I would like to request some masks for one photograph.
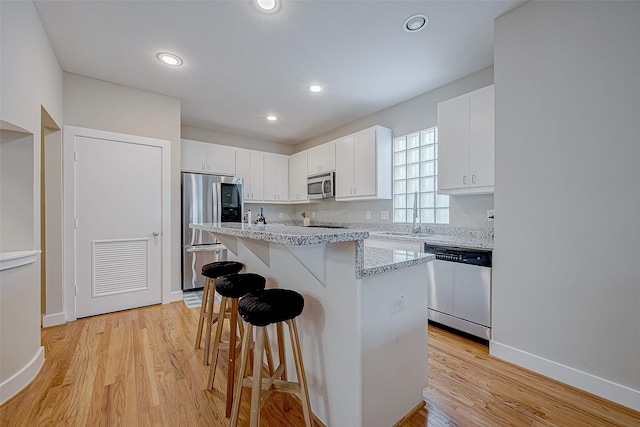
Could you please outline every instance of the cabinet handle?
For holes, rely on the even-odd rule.
[[[206,166],[204,163],[202,166],[202,170],[205,171],[206,170]]]
[[[467,176],[465,176],[467,175],[463,176],[463,184],[466,185],[467,185]]]
[[[472,176],[472,183],[475,184],[476,182],[476,176],[474,173]]]

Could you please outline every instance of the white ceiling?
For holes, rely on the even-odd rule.
[[[520,1],[324,0],[283,0],[279,12],[270,14],[258,11],[251,0],[207,1],[55,1],[33,0],[63,70],[69,72],[176,97],[182,100],[182,123],[280,143],[295,144],[428,91],[493,64],[493,19],[524,2]],[[426,29],[412,34],[403,31],[402,24],[406,18],[415,13],[427,14],[430,22]],[[173,52],[185,60],[182,67],[168,67],[155,59],[158,52]],[[319,94],[309,93],[308,85],[322,84],[326,90]],[[264,120],[267,114],[276,114],[281,119],[274,123]]]

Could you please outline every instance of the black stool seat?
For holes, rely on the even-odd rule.
[[[260,275],[252,273],[243,273],[241,274],[232,274],[219,277],[216,281],[216,290],[221,296],[229,298],[239,298],[244,296],[248,293],[264,289],[266,284],[266,279]]]
[[[298,293],[292,290],[286,289],[264,289],[250,293],[240,300],[238,307],[238,312],[243,319],[255,326],[261,327],[271,324],[293,319],[302,313],[304,306],[304,298]]]
[[[212,278],[216,278],[222,276],[231,274],[235,274],[241,271],[243,267],[242,263],[234,261],[219,261],[207,264],[202,267],[202,275],[206,277]]]

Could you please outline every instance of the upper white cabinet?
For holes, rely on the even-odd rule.
[[[244,202],[264,201],[264,157],[265,153],[251,150],[237,149],[235,160],[236,176],[243,179],[243,184]]]
[[[392,137],[391,130],[380,126],[374,126],[337,140],[335,152],[336,156],[336,200],[353,200],[388,199],[392,198],[392,178],[391,151]]]
[[[492,85],[438,104],[438,193],[454,195],[494,193],[494,86]]]
[[[307,183],[308,170],[307,168],[308,150],[306,151],[300,152],[293,155],[289,156],[289,201],[292,203],[299,203],[308,202]]]
[[[310,176],[332,171],[336,170],[336,162],[335,141],[332,141],[306,150],[308,155],[307,166],[307,175]]]
[[[232,147],[184,139],[181,139],[181,170],[184,171],[205,173],[223,175],[234,176],[236,172],[235,163],[235,155],[236,149]]]
[[[268,153],[264,153],[264,201],[276,203],[288,203],[289,199],[289,175],[288,177],[289,165],[288,156]]]

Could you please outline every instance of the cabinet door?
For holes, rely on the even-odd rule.
[[[235,165],[235,147],[224,146],[215,144],[206,144],[207,173],[208,172],[221,175],[234,176],[236,172]]]
[[[464,188],[469,186],[469,98],[464,96],[447,101],[438,104],[438,190]]]
[[[243,196],[245,201],[252,200],[251,177],[251,155],[250,151],[246,150],[236,150],[236,177],[243,178]]]
[[[206,155],[206,144],[201,142],[183,139],[182,138],[180,148],[180,163],[182,171],[199,172],[206,172],[206,164],[207,160]]]
[[[303,151],[289,157],[289,202],[304,202],[308,201],[307,186],[307,151]]]
[[[376,191],[377,174],[376,165],[377,154],[376,133],[376,128],[374,127],[359,132],[354,135],[353,150],[353,195],[358,197],[363,196],[376,196]]]
[[[312,148],[308,150],[308,168],[307,170],[308,176],[315,175],[320,173],[334,171],[336,168],[336,163],[335,142],[333,141]]]
[[[243,192],[245,201],[262,201],[264,193],[263,181],[264,167],[264,156],[262,152],[239,149],[236,152],[236,176],[243,178]]]
[[[469,145],[470,149],[470,187],[494,186],[494,161],[495,151],[494,147],[495,135],[494,92],[494,85],[487,88],[473,93],[470,98],[470,141]]]
[[[250,151],[250,160],[251,200],[256,201],[262,201],[264,198],[264,155],[262,152]]]
[[[286,156],[274,154],[264,153],[264,201],[270,201],[283,202],[288,201],[288,161]]]
[[[353,197],[353,175],[354,153],[354,136],[349,136],[336,142],[335,147],[336,160],[335,163],[336,167],[335,186],[335,194],[336,198],[345,197]]]

